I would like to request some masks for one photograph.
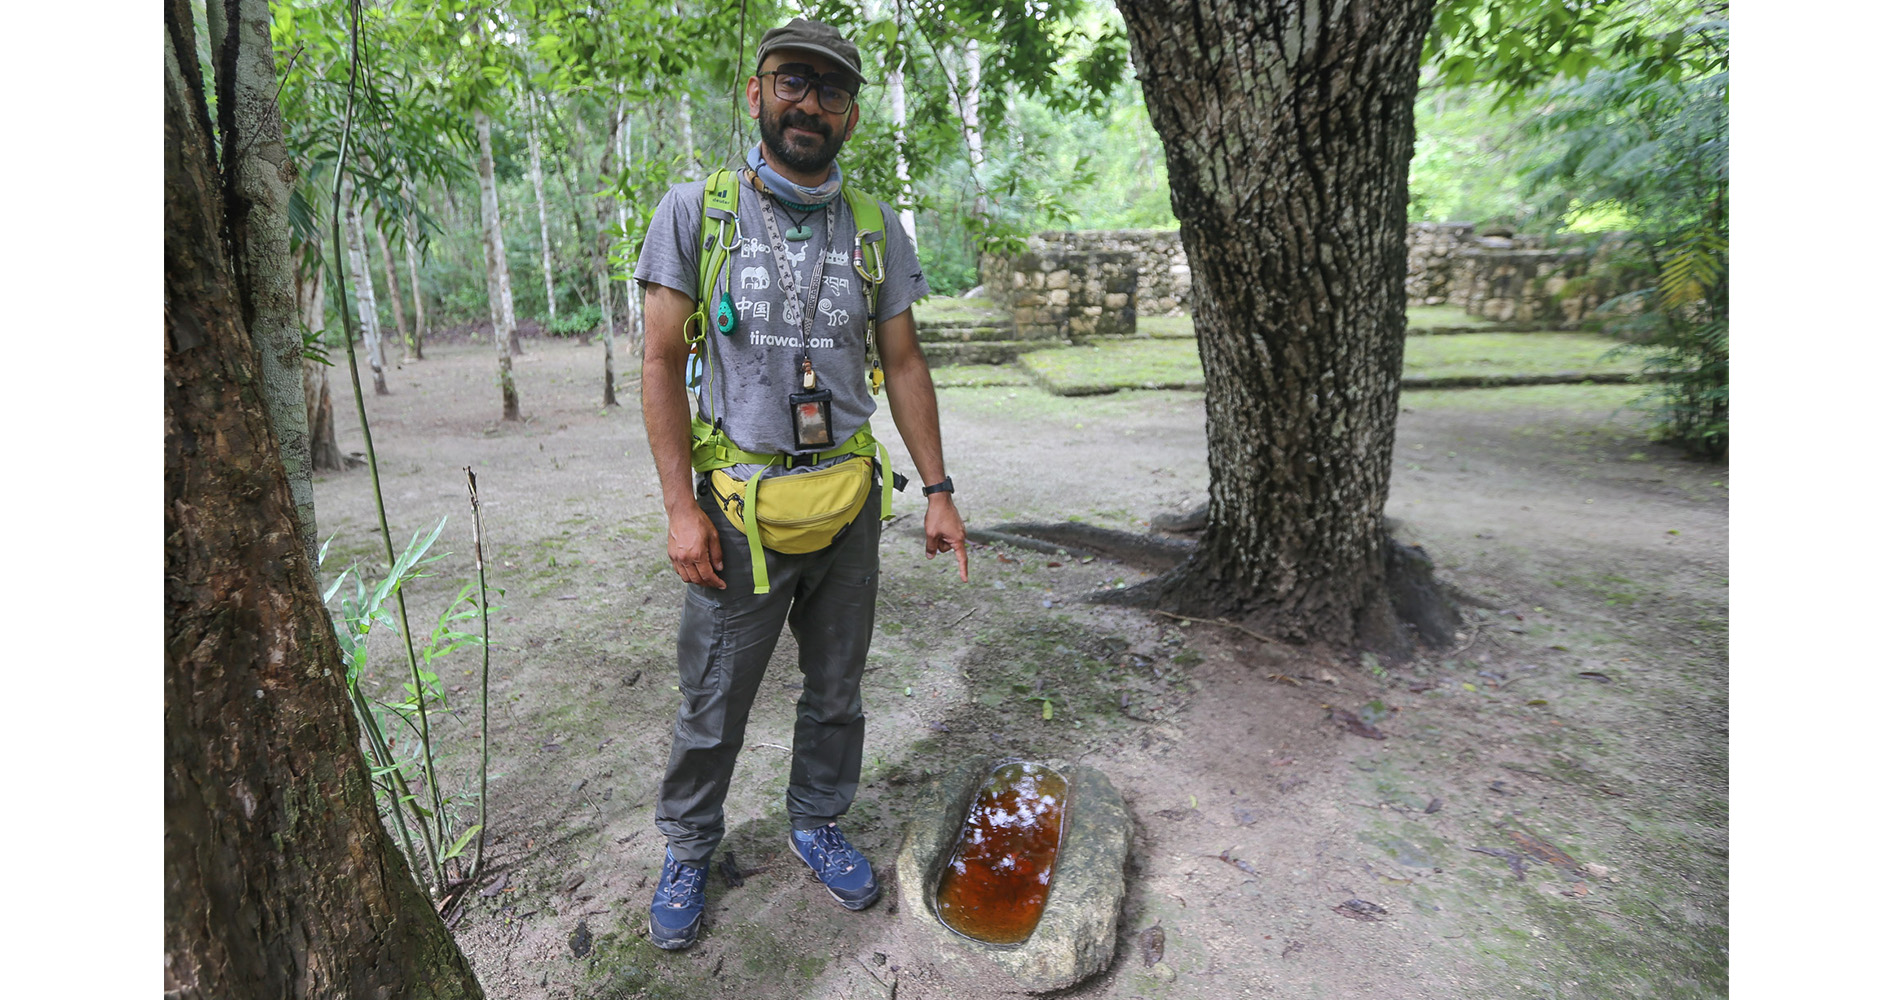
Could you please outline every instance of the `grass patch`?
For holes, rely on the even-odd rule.
[[[1406,311],[1408,329],[1432,330],[1466,328],[1487,328],[1497,326],[1495,322],[1480,316],[1468,315],[1462,307],[1442,303],[1441,305],[1408,307]]]
[[[1641,359],[1631,354],[1606,360],[1605,354],[1619,345],[1617,341],[1585,333],[1504,333],[1408,338],[1405,345],[1404,376],[1409,377],[1528,376],[1583,372],[1608,375],[1634,375],[1641,370]]]
[[[1605,354],[1619,345],[1613,340],[1583,333],[1506,333],[1407,338],[1404,374],[1406,378],[1474,378],[1543,377],[1579,373],[1607,379],[1639,373],[1641,360],[1633,355],[1606,360]],[[1197,347],[1192,339],[1138,339],[1036,351],[1019,356],[1017,363],[1043,387],[1059,395],[1105,394],[1124,389],[1199,389],[1204,385]],[[1630,387],[1618,385],[1618,406],[1635,396]]]
[[[1495,387],[1477,391],[1462,389],[1408,389],[1401,392],[1401,407],[1414,411],[1453,409],[1488,411],[1528,409],[1585,416],[1607,416],[1629,407],[1642,394],[1642,387],[1623,384],[1575,384]]]
[[[931,296],[912,305],[914,319],[920,324],[937,323],[976,323],[980,325],[1009,325],[1012,321],[1010,314],[985,297],[969,299],[949,296]]]
[[[1136,322],[1137,333],[1144,336],[1160,338],[1193,338],[1195,334],[1192,317],[1188,315],[1176,316],[1138,316]]]
[[[1088,395],[1114,392],[1121,389],[1200,389],[1204,383],[1196,345],[1192,340],[1166,339],[1126,341],[1032,352],[1018,357],[1018,365],[1035,377],[1038,383],[1057,395]]]
[[[948,411],[1001,413],[1014,420],[1067,427],[1096,422],[1112,422],[1126,427],[1127,422],[1170,409],[1192,407],[1197,413],[1203,399],[1199,392],[1177,390],[1082,397],[1053,396],[1037,387],[952,387],[939,391],[939,405]]]
[[[932,368],[931,374],[934,385],[939,388],[950,387],[976,387],[1025,386],[1033,384],[1029,376],[1021,369],[1007,365],[962,364],[948,364]]]

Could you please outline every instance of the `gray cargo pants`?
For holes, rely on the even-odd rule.
[[[826,548],[805,555],[765,551],[770,591],[753,595],[751,564],[744,536],[703,493],[698,500],[718,531],[723,554],[725,591],[688,584],[678,641],[680,702],[671,753],[657,796],[655,820],[677,861],[708,863],[725,832],[723,807],[753,702],[783,625],[788,621],[798,647],[804,687],[798,708],[786,805],[794,829],[813,829],[832,822],[845,813],[859,788],[864,732],[860,684],[873,626],[879,567],[879,513],[875,486],[859,516]]]

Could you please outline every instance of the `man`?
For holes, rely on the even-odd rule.
[[[878,573],[879,514],[867,496],[877,444],[868,435],[876,382],[887,379],[892,416],[926,489],[925,557],[954,550],[962,580],[968,580],[965,532],[944,470],[934,389],[918,343],[909,305],[929,292],[913,247],[887,204],[875,203],[885,238],[877,246],[856,216],[874,203],[845,191],[835,157],[860,120],[856,96],[864,80],[857,48],[828,25],[797,18],[762,39],[746,98],[763,137],[724,188],[696,181],[672,187],[657,209],[634,274],[644,284],[647,333],[642,405],[668,517],[668,556],[687,589],[678,642],[681,701],[670,758],[657,795],[655,819],[668,844],[650,911],[650,941],[667,950],[691,945],[700,928],[708,865],[724,832],[723,805],[753,699],[783,624],[789,619],[804,676],[786,800],[793,848],[843,907],[870,907],[880,892],[870,864],[836,827],[858,789],[864,730],[859,688],[872,628]],[[775,551],[766,508],[823,479],[855,483],[858,507],[825,506],[843,520],[824,529],[813,550],[787,543]],[[879,468],[886,512],[892,469]],[[713,214],[720,218],[711,243],[701,237]],[[689,417],[688,378],[696,380]]]

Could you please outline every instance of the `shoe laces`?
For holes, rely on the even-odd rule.
[[[810,844],[811,854],[808,860],[823,879],[828,880],[844,875],[855,869],[862,857],[845,839],[835,826],[828,825],[816,829]]]
[[[699,904],[707,873],[707,869],[672,861],[670,878],[664,878],[657,890],[656,895],[662,904],[674,908],[683,908]]]

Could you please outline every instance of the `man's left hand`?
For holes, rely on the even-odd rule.
[[[939,553],[955,550],[961,582],[969,582],[968,561],[964,523],[949,493],[941,493],[930,496],[925,519],[926,557],[932,558]]]

